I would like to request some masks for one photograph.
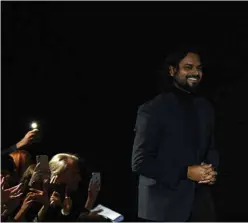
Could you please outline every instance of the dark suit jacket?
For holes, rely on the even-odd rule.
[[[187,167],[190,165],[199,164],[202,162],[210,163],[217,168],[218,162],[218,155],[214,145],[214,112],[210,103],[204,99],[196,97],[194,101],[196,108],[199,122],[198,123],[199,132],[197,137],[199,142],[199,148],[196,150],[192,150],[191,145],[187,139],[186,121],[184,117],[184,113],[179,102],[173,93],[163,93],[147,103],[140,106],[138,111],[135,130],[136,134],[133,147],[132,162],[132,170],[139,174],[139,201],[138,214],[140,218],[156,221],[186,221],[190,214],[194,197],[196,184],[187,178]]]

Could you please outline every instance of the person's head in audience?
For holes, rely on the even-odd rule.
[[[23,150],[18,150],[10,154],[10,155],[13,159],[15,163],[17,170],[17,175],[19,178],[19,179],[21,178],[23,174],[26,170],[31,164],[31,156],[27,151]]]
[[[20,183],[23,183],[23,189],[25,195],[28,191],[29,187],[28,185],[31,178],[34,172],[34,170],[36,166],[36,164],[33,164],[29,166],[23,174],[20,180]]]
[[[1,178],[4,177],[5,179],[5,187],[15,186],[13,185],[15,184],[17,179],[16,178],[15,169],[16,171],[16,166],[12,157],[8,155],[5,155],[1,157]]]
[[[27,181],[29,181],[31,178],[34,172],[34,170],[36,166],[36,164],[31,164],[26,170],[23,174],[20,181],[22,182]]]
[[[52,157],[52,158],[49,163],[51,174],[51,178],[57,176],[57,179],[58,183],[65,184],[68,192],[73,192],[77,190],[78,190],[78,186],[81,179],[79,164],[79,157],[75,155],[67,153],[59,153]]]

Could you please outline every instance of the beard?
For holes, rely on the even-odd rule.
[[[199,81],[200,77],[199,75],[193,75],[189,74],[185,76],[185,80],[181,80],[176,74],[173,78],[174,82],[175,83],[181,88],[189,92],[196,93],[199,89],[199,82],[193,83],[190,85],[187,80],[187,79],[192,78],[198,79]]]

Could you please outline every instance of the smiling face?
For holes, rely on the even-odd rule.
[[[170,66],[169,70],[170,74],[173,78],[174,85],[179,88],[188,91],[194,91],[199,84],[201,80],[203,75],[201,62],[198,54],[189,52],[186,56],[182,59],[177,67]]]

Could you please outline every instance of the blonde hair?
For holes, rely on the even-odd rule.
[[[71,154],[67,153],[60,153],[55,155],[50,159],[49,165],[51,173],[51,177],[55,176],[66,170],[68,162],[68,160],[72,160],[76,162],[80,161],[79,160],[79,157],[76,155]]]

